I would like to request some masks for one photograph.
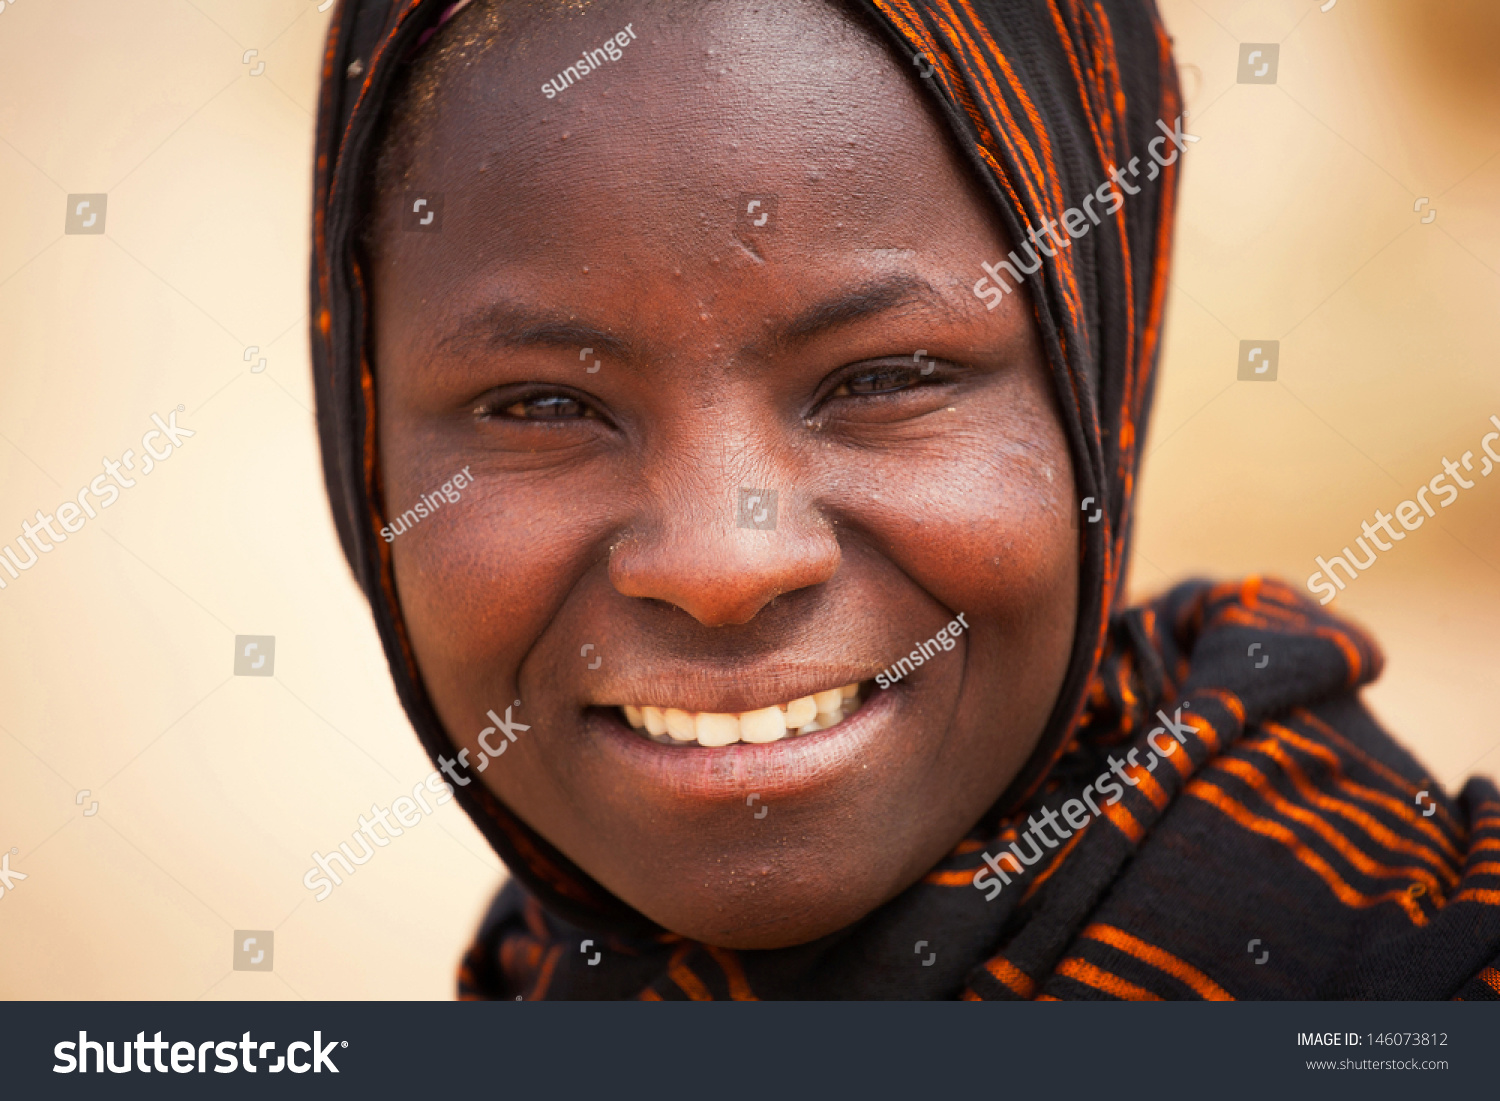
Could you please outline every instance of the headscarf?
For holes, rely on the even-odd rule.
[[[699,944],[661,929],[594,881],[478,783],[459,788],[456,797],[513,872],[460,970],[463,997],[710,998],[797,997],[1443,997],[1500,994],[1500,795],[1478,780],[1452,801],[1373,722],[1352,693],[1380,671],[1374,644],[1281,585],[1256,579],[1224,587],[1191,582],[1145,608],[1121,608],[1136,476],[1155,377],[1184,128],[1169,40],[1148,0],[856,0],[939,109],[1013,243],[1086,209],[1086,196],[1123,192],[1124,206],[1052,252],[1027,287],[1073,460],[1080,510],[1080,584],[1074,651],[1057,702],[1034,752],[990,814],[924,879],[851,926],[805,946],[752,953]],[[361,202],[399,70],[457,7],[448,0],[341,0],[328,37],[317,127],[311,319],[317,409],[326,484],[344,552],[369,601],[402,703],[431,758],[456,752],[423,687],[402,618],[383,521],[366,283],[359,252]],[[1123,794],[1066,836],[1030,827],[1082,799],[1100,772],[1115,774]],[[578,949],[587,938],[611,956],[610,968],[590,966]],[[1282,967],[1256,966],[1249,941],[1274,946]],[[978,887],[997,866],[1015,880],[996,895]],[[1273,673],[1244,655],[1253,640],[1274,660]]]

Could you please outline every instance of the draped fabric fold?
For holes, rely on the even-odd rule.
[[[1018,251],[1010,258],[976,256],[975,271],[1026,282],[1070,447],[1081,511],[1079,616],[1070,668],[1037,750],[988,816],[925,878],[854,925],[806,946],[745,953],[695,943],[666,932],[610,894],[482,788],[471,783],[455,795],[514,874],[462,966],[463,997],[689,998],[892,997],[955,998],[1500,997],[1500,793],[1477,779],[1452,800],[1371,720],[1355,693],[1379,672],[1380,654],[1363,636],[1277,583],[1187,584],[1144,608],[1121,608],[1137,474],[1156,372],[1181,153],[1188,145],[1168,39],[1152,4],[1134,0],[859,0],[912,78],[934,99]],[[326,46],[316,137],[311,332],[324,475],[342,547],[370,603],[401,702],[432,759],[455,751],[426,694],[406,634],[386,542],[376,439],[378,397],[368,353],[368,307],[358,245],[362,198],[397,72],[455,9],[450,0],[340,0]],[[610,953],[611,967],[590,967],[578,949],[586,938]],[[936,955],[929,964],[912,950],[924,940]]]

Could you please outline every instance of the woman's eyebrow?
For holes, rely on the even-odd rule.
[[[471,312],[460,319],[437,340],[437,349],[445,351],[491,351],[529,347],[546,347],[576,349],[588,348],[622,358],[629,350],[628,342],[566,313],[534,309],[512,302],[497,302]]]
[[[826,331],[902,307],[919,303],[938,307],[947,314],[952,310],[942,295],[925,279],[909,273],[892,273],[855,285],[837,296],[815,304],[786,322],[771,328],[766,341],[774,348],[782,350],[801,344]]]
[[[566,313],[536,309],[505,301],[490,304],[464,316],[438,338],[437,349],[445,351],[493,351],[526,347],[585,348],[623,358],[632,350],[628,341]],[[939,307],[945,314],[953,311],[940,293],[925,279],[909,273],[890,273],[855,285],[832,297],[814,304],[788,320],[774,325],[759,343],[782,352],[832,329],[910,305],[921,304]]]

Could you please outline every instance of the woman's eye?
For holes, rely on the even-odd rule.
[[[549,394],[529,397],[503,405],[499,402],[480,405],[475,411],[481,415],[494,416],[498,414],[511,419],[536,420],[557,420],[587,418],[598,416],[591,408],[577,398],[560,394]]]
[[[892,365],[864,370],[847,378],[830,396],[854,396],[875,395],[903,390],[921,381],[923,376],[916,368]]]

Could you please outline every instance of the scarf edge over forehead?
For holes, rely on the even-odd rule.
[[[1025,228],[1056,221],[1135,157],[1148,164],[1147,144],[1182,113],[1169,42],[1150,0],[857,0],[937,105],[987,191],[1011,243],[1025,242]],[[1038,746],[986,820],[1026,802],[1063,754],[1085,706],[1124,585],[1135,481],[1155,377],[1180,164],[1175,157],[1121,209],[1045,263],[1028,289],[1073,460],[1077,495],[1100,503],[1102,518],[1081,528],[1078,616],[1069,670]],[[357,247],[364,182],[373,168],[386,107],[401,67],[460,6],[448,0],[339,0],[324,52],[315,152],[311,330],[318,426],[327,488],[342,548],[370,604],[402,704],[432,761],[456,751],[423,686],[400,609],[389,546],[381,537],[383,498],[376,444],[376,396],[368,333],[368,299]],[[580,927],[630,934],[658,934],[662,930],[595,882],[477,782],[456,788],[456,798],[515,875],[556,915]]]

